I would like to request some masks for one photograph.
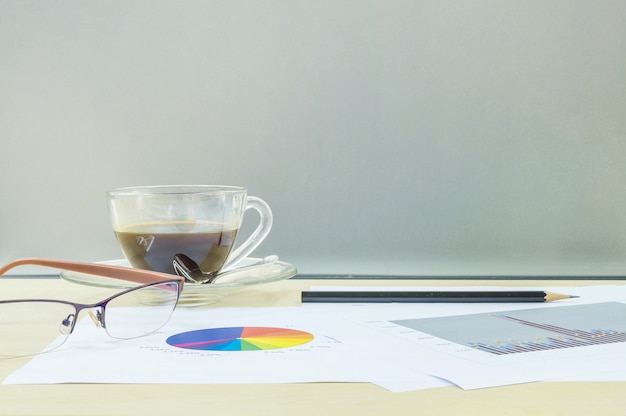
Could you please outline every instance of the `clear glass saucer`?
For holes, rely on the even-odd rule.
[[[201,306],[214,303],[241,288],[267,283],[288,279],[296,275],[297,270],[294,265],[281,261],[277,261],[272,263],[260,264],[240,272],[224,277],[222,281],[218,279],[215,283],[207,284],[201,284],[185,283],[178,306],[189,307]],[[60,274],[61,278],[69,282],[92,286],[121,289],[125,289],[137,285],[131,282],[88,274],[63,270]],[[240,262],[237,266],[244,268],[260,261],[262,259],[249,257]],[[119,266],[130,267],[129,263],[124,259],[101,262],[102,263]]]

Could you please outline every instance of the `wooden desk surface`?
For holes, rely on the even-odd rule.
[[[626,411],[626,382],[566,383],[544,382],[468,391],[455,387],[448,387],[399,393],[393,393],[370,383],[319,383],[252,385],[126,385],[104,384],[16,385],[0,385],[0,415],[142,415],[203,414],[224,415],[228,414],[281,415],[340,415],[345,414],[376,415],[394,414],[449,415],[528,415],[532,414],[559,415],[623,415]],[[300,291],[312,285],[347,285],[348,281],[289,280],[241,290],[219,304],[229,306],[293,306],[299,304]],[[0,279],[1,298],[36,297],[62,298],[85,302],[100,299],[103,290],[69,283],[56,279]],[[534,281],[530,283],[518,282],[497,282],[509,286],[557,286],[597,284],[616,284],[616,281],[596,282]],[[442,281],[356,281],[357,285],[441,285]],[[0,360],[0,380],[4,378],[27,360]],[[445,281],[448,285],[495,284],[490,282]]]

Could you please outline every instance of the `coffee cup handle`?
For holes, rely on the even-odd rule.
[[[240,262],[248,256],[251,252],[257,248],[270,232],[273,222],[273,216],[270,206],[260,198],[252,196],[248,196],[245,210],[252,209],[256,210],[260,216],[260,220],[259,224],[252,234],[244,242],[231,252],[224,266],[219,270],[222,272],[233,269]]]

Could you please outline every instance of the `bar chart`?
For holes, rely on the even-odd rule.
[[[497,355],[519,354],[558,349],[581,347],[626,342],[626,304],[614,302],[562,307],[531,309],[469,315],[392,321],[393,323],[487,353]]]

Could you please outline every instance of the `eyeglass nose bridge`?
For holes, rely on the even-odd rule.
[[[72,313],[70,314],[62,320],[59,326],[59,332],[63,335],[68,335],[72,333],[75,326],[76,317],[84,308],[80,308],[77,313]],[[87,313],[92,321],[97,328],[105,328],[102,306],[96,306],[98,307],[88,310]]]
[[[100,306],[95,309],[95,313],[94,314],[94,309],[88,311],[88,314],[94,324],[97,328],[103,328],[105,327],[104,322],[103,310],[103,306]]]

